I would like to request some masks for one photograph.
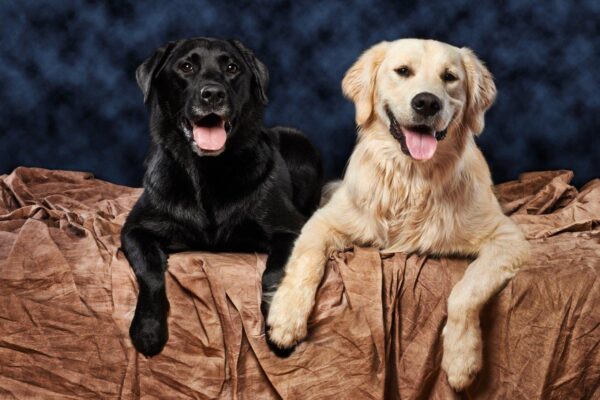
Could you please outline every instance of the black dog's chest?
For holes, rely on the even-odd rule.
[[[202,203],[197,205],[197,212],[194,219],[194,237],[190,237],[193,247],[207,250],[218,251],[225,249],[232,251],[268,251],[268,235],[258,222],[259,216],[255,207],[249,207],[253,202],[247,201],[240,203]]]
[[[205,243],[212,251],[230,251],[249,252],[258,251],[267,252],[269,243],[267,233],[256,222],[250,219],[245,219],[236,224],[212,226],[205,231]]]

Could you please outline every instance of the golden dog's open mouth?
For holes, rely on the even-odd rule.
[[[448,129],[436,132],[433,127],[426,125],[401,126],[387,105],[385,105],[385,111],[390,121],[390,132],[395,139],[400,143],[402,151],[407,155],[416,160],[425,161],[432,158],[437,148],[437,143],[445,138]]]

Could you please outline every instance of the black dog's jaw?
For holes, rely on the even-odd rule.
[[[261,308],[266,314],[270,298],[283,278],[283,268],[302,226],[318,205],[322,182],[321,158],[302,133],[286,128],[265,129],[261,124],[266,100],[265,89],[268,78],[266,69],[249,50],[238,42],[201,38],[171,43],[160,49],[137,69],[136,76],[150,110],[152,144],[148,156],[143,193],[128,217],[121,234],[122,248],[136,275],[139,291],[137,306],[130,330],[133,344],[140,353],[150,357],[161,352],[168,339],[167,319],[169,307],[165,284],[168,253],[181,250],[269,252],[263,280],[263,299]]]

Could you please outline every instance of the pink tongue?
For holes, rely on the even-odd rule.
[[[432,158],[437,148],[437,141],[432,134],[423,134],[402,128],[406,140],[406,144],[412,157],[417,160],[428,160]]]
[[[223,124],[221,126],[211,127],[202,127],[194,125],[193,128],[193,134],[194,140],[199,148],[203,150],[213,151],[220,150],[225,144],[227,137]]]

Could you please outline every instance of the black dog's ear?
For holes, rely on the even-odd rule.
[[[169,42],[164,46],[157,49],[152,56],[146,59],[136,70],[136,79],[138,84],[144,95],[144,103],[146,103],[149,97],[153,80],[164,67],[167,60],[174,47],[176,46],[177,42]]]
[[[240,42],[237,40],[228,40],[241,54],[245,62],[250,68],[252,72],[262,103],[267,105],[268,99],[266,93],[269,78],[269,74],[267,68],[261,61],[257,59],[253,52]]]

